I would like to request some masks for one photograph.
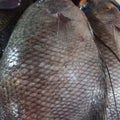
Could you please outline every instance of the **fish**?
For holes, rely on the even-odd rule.
[[[13,9],[7,9],[9,8],[5,9],[1,9],[1,5],[0,8],[0,58],[1,58],[5,48],[7,44],[11,34],[18,20],[22,14],[25,9],[32,3],[30,0],[23,0],[25,1],[21,1],[21,5]],[[0,0],[0,6],[1,4],[2,0],[1,2]]]
[[[88,20],[82,10],[81,10],[70,0],[62,0],[58,1],[54,0],[38,0],[27,9],[19,20],[11,36],[2,58],[0,68],[0,108],[1,112],[0,118],[8,120],[105,120],[107,103],[106,79],[104,71],[104,66],[98,49],[94,41],[94,35]]]
[[[94,35],[95,37],[95,41],[103,59],[105,64],[106,68],[105,72],[107,80],[107,92],[108,96],[106,112],[106,119],[104,120],[120,120],[120,13],[116,6],[109,1],[105,1],[101,0],[94,8],[91,12],[86,15],[88,19],[93,30]]]

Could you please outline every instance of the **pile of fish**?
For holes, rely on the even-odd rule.
[[[116,6],[111,1],[97,0],[90,1],[91,6],[90,11],[86,14],[78,8],[82,5],[82,0],[75,1],[67,0],[39,0],[31,4],[34,1],[26,0],[23,1],[13,0],[13,4],[8,4],[9,0],[2,0],[0,7],[0,40],[1,50],[0,73],[0,120],[120,120],[120,13]]]

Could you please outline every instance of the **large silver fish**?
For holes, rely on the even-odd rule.
[[[106,120],[120,120],[120,13],[116,7],[112,3],[105,1],[103,1],[101,0],[99,4],[99,1],[98,3],[94,11],[95,12],[92,12],[87,15],[92,27],[94,31],[94,34],[96,38],[96,42],[99,49],[102,55],[102,59],[103,58],[106,65],[106,76],[108,76],[107,83],[107,87],[108,99],[106,111]]]
[[[106,83],[104,71],[104,66],[102,62],[101,57],[97,48],[94,42],[94,37],[90,26],[83,12],[78,9],[70,0],[42,0],[38,1],[30,7],[26,11],[19,21],[11,37],[4,54],[2,59],[0,71],[0,114],[0,119],[3,120],[105,120],[106,115],[107,99]]]

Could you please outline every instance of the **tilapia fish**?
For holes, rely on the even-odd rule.
[[[0,116],[1,120],[105,120],[106,114],[107,101],[106,80],[104,70],[104,66],[98,49],[94,41],[94,37],[90,26],[83,12],[78,8],[69,0],[45,0],[43,1],[38,1],[27,9],[19,21],[12,34],[9,42],[6,48],[2,59],[0,71],[0,112]]]
[[[1,7],[0,8],[0,55],[1,57],[2,53],[4,50],[6,46],[10,36],[16,23],[23,12],[27,6],[31,3],[30,0],[25,0],[23,1],[22,1],[20,6],[16,8],[11,10],[9,9],[5,10],[1,10]],[[0,5],[1,5],[1,1],[0,0]]]
[[[98,47],[104,61],[106,65],[106,70],[105,70],[107,81],[107,90],[108,98],[106,112],[106,120],[120,120],[120,13],[114,5],[109,2],[106,2],[101,0],[101,3],[96,6],[95,10],[87,15],[93,29],[95,37],[96,37],[96,43]]]

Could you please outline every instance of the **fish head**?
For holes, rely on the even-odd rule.
[[[118,22],[118,17],[119,19],[120,15],[119,11],[116,6],[109,1],[104,1],[103,0],[99,1],[95,6],[94,4],[93,12],[96,17],[105,23],[109,23],[107,24],[111,23],[110,24],[114,22],[114,23],[117,22]]]

